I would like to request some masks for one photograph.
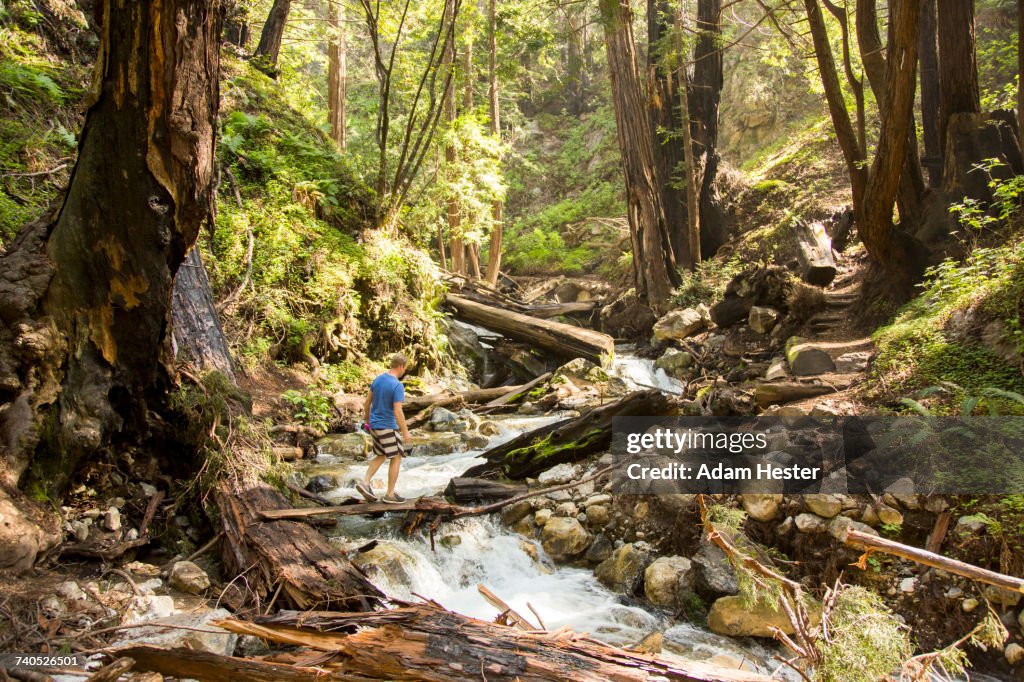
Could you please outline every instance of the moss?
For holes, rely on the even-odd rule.
[[[541,440],[528,446],[510,451],[503,460],[502,470],[507,475],[522,472],[533,472],[576,459],[581,455],[591,451],[606,439],[608,432],[602,429],[593,429],[578,440],[565,442],[553,442],[551,433]]]

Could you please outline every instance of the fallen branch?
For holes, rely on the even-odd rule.
[[[520,630],[527,631],[536,631],[539,629],[533,625],[499,597],[483,584],[478,584],[477,588],[482,597],[492,606],[500,610],[500,612],[495,622],[504,624],[510,622],[512,626]]]
[[[869,552],[877,551],[907,559],[921,564],[1014,592],[1024,594],[1024,579],[999,573],[891,540],[850,529],[843,540],[846,544]]]
[[[538,377],[508,393],[493,400],[485,405],[479,412],[485,414],[491,411],[495,408],[508,404],[531,391],[539,385],[551,379],[554,373],[548,372]]]

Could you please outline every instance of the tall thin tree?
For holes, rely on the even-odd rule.
[[[347,47],[344,29],[343,0],[329,0],[329,27],[330,33],[328,45],[329,66],[328,71],[328,111],[332,137],[341,149],[347,149],[347,122],[346,109],[347,87]]]
[[[490,133],[496,138],[500,138],[500,108],[497,69],[497,23],[496,0],[488,0],[487,20],[488,24],[488,78],[489,82],[488,95],[490,126]],[[492,228],[488,251],[488,262],[486,274],[487,281],[493,286],[497,284],[500,272],[503,243],[503,202],[496,198],[492,203]]]

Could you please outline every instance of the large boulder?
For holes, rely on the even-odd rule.
[[[232,617],[231,613],[222,608],[198,613],[183,613],[146,621],[147,626],[130,630],[125,638],[118,641],[117,646],[131,646],[149,645],[165,649],[176,648],[186,648],[196,651],[228,656],[232,655],[238,636],[220,629],[211,622]]]
[[[794,336],[786,341],[785,352],[790,370],[795,376],[812,376],[835,371],[836,367],[830,355],[825,351],[800,337]]]
[[[690,337],[705,329],[708,322],[708,315],[706,311],[693,308],[670,311],[657,321],[653,329],[654,336],[659,342],[671,340],[682,340]]]
[[[773,607],[761,600],[751,604],[740,595],[732,595],[719,598],[714,603],[708,615],[708,626],[714,633],[734,637],[750,636],[772,638],[775,627],[788,635],[794,634],[794,628],[781,607]],[[820,605],[808,604],[808,613],[811,627],[816,626],[820,623],[821,615]]]
[[[630,290],[611,303],[603,307],[600,312],[601,330],[617,338],[628,339],[634,339],[647,338],[656,320],[656,315],[648,305],[637,297],[635,291]]]
[[[680,606],[681,597],[692,591],[695,581],[695,575],[692,562],[683,556],[659,557],[644,570],[644,587],[645,595],[652,604],[673,608]]]
[[[741,495],[742,505],[744,509],[751,518],[757,521],[765,522],[774,520],[779,514],[780,508],[783,501],[783,495],[770,493],[764,494],[748,493]]]
[[[476,327],[464,323],[453,319],[447,322],[447,333],[449,345],[455,357],[467,367],[475,377],[481,377],[485,369],[487,354],[490,349],[483,341]]]
[[[376,546],[368,551],[356,554],[352,558],[352,562],[364,571],[372,579],[378,580],[382,578],[391,586],[407,586],[412,582],[407,567],[411,560],[395,546],[386,542],[379,542]]]
[[[656,368],[663,369],[670,374],[673,374],[692,365],[693,361],[693,357],[689,352],[673,348],[668,348],[662,356],[657,359],[655,363]]]
[[[748,316],[748,325],[754,331],[763,334],[769,334],[775,326],[779,319],[780,315],[776,309],[765,306],[751,306]]]
[[[544,525],[541,535],[542,546],[547,554],[556,560],[563,560],[578,555],[587,549],[591,539],[590,535],[575,517],[557,517],[551,516]]]
[[[192,561],[177,561],[171,568],[168,578],[168,583],[172,588],[186,593],[198,595],[205,593],[211,586],[210,580],[206,572]]]
[[[611,589],[627,594],[633,594],[639,589],[644,576],[644,572],[652,558],[650,550],[645,545],[629,543],[622,546],[613,551],[611,555],[595,569],[595,575],[602,584]]]
[[[804,496],[804,501],[805,505],[809,511],[821,517],[828,519],[835,517],[842,511],[842,500],[837,496],[829,494],[809,494]]]
[[[718,547],[708,542],[702,542],[701,547],[692,560],[696,574],[695,586],[698,593],[705,597],[712,598],[725,595],[733,595],[739,592],[738,578],[731,564],[723,551]]]

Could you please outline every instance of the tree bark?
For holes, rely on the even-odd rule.
[[[466,275],[465,247],[460,224],[460,208],[458,200],[450,191],[447,200],[447,216],[450,244],[449,250],[451,269],[455,274]],[[455,80],[451,77],[444,92],[443,107],[443,118],[450,128],[455,121],[457,116]],[[442,62],[442,69],[450,74],[454,74],[455,68],[454,40],[446,42]],[[446,171],[450,178],[454,173],[458,158],[457,150],[454,144],[448,143],[445,148]]]
[[[276,67],[278,60],[284,32],[290,10],[291,0],[274,0],[274,1],[262,30],[260,40],[255,52],[255,56],[265,58],[272,67]]]
[[[943,145],[940,133],[940,97],[936,5],[935,0],[924,0],[921,17],[919,50],[921,95],[921,116],[923,132],[924,156],[922,163],[928,171],[928,186],[937,187],[941,185],[943,164]]]
[[[1022,158],[1024,155],[1024,0],[1018,0],[1017,6],[1018,16],[1018,82],[1017,105],[1018,137],[1020,142]]]
[[[678,6],[675,11],[674,39],[677,57],[676,68],[678,88],[680,128],[684,158],[683,179],[687,202],[687,220],[686,235],[687,251],[682,261],[677,257],[678,264],[692,271],[701,260],[701,244],[699,215],[700,207],[698,192],[698,169],[695,161],[694,140],[691,134],[692,121],[689,102],[690,90],[686,64],[684,60],[682,8]]]
[[[494,137],[500,140],[500,109],[497,73],[497,29],[496,0],[488,0],[488,60],[490,133]],[[486,276],[488,283],[496,287],[500,271],[503,243],[503,201],[497,200],[492,203],[492,228],[488,251],[488,262]]]
[[[980,91],[978,81],[975,31],[974,0],[937,0],[940,92],[940,129],[941,143],[944,150],[947,143],[947,130],[950,117],[958,113],[980,113]]]
[[[628,0],[601,0],[600,5],[606,40],[606,47],[626,191],[633,255],[634,282],[637,295],[658,312],[665,312],[669,307],[672,288],[680,282],[671,246],[670,233],[661,196],[662,183],[656,164],[650,132],[648,113],[643,99],[632,27],[632,13]]]
[[[205,371],[216,370],[228,377],[232,383],[236,383],[235,372],[227,340],[222,329],[214,301],[207,272],[198,248],[194,246],[178,270],[174,279],[172,303],[172,342],[176,357],[186,359]]]
[[[717,189],[717,171],[720,164],[720,156],[718,152],[719,112],[724,79],[722,47],[722,0],[699,0],[697,11],[698,36],[694,51],[694,71],[689,90],[690,114],[695,155],[703,158],[699,194],[700,246],[702,260],[713,256],[728,237],[728,227]]]
[[[4,442],[15,444],[4,452],[9,485],[17,481],[57,499],[81,462],[113,444],[141,443],[149,432],[149,412],[161,409],[170,383],[168,318],[173,276],[213,209],[213,161],[218,92],[221,9],[217,0],[171,0],[161,3],[107,3],[102,19],[96,81],[68,191],[57,218],[27,225],[0,261],[0,429]],[[0,545],[11,548],[0,564],[15,556],[21,567],[35,559],[30,537],[6,536],[18,517],[6,514],[8,521],[0,532]],[[24,516],[32,508],[26,497],[17,505]],[[18,495],[7,485],[7,496]]]
[[[332,137],[342,150],[347,149],[347,125],[346,106],[347,84],[347,47],[343,22],[343,6],[341,0],[331,0],[329,11],[329,20],[331,34],[328,45],[329,68],[328,73],[328,99],[329,119]]]

